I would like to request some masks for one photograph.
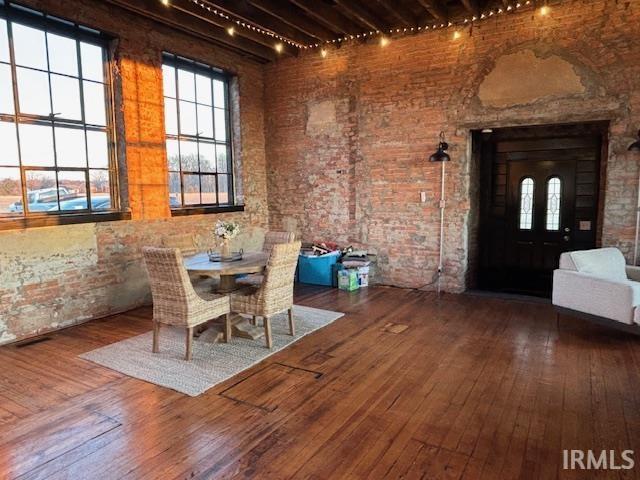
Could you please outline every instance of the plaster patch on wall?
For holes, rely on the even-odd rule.
[[[337,126],[336,103],[338,102],[331,100],[317,102],[315,101],[308,103],[307,107],[308,111],[305,134],[310,136],[325,135],[330,135],[338,131]]]
[[[551,55],[545,58],[539,57],[533,50],[525,50],[506,55],[497,59],[494,69],[485,77],[479,88],[478,96],[483,106],[496,107],[507,107],[532,103],[541,99],[563,97],[582,94],[586,93],[586,88],[580,76],[573,65],[565,59],[557,55]]]
[[[0,234],[0,241],[3,246],[0,256],[0,285],[4,288],[13,288],[24,284],[41,282],[58,277],[63,271],[94,266],[97,262],[97,250],[95,230],[94,224],[83,224],[11,231],[7,231]]]

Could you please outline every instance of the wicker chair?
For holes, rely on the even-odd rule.
[[[295,232],[275,231],[268,231],[265,235],[262,251],[266,253],[270,253],[274,245],[293,242],[295,239]],[[251,274],[244,277],[237,279],[237,284],[244,286],[259,286],[265,278],[262,274]]]
[[[262,250],[266,253],[270,253],[274,245],[284,243],[290,243],[295,241],[295,232],[275,231],[269,231],[265,234],[265,238]]]
[[[254,319],[258,316],[263,316],[267,348],[272,348],[272,341],[270,317],[288,309],[290,334],[295,335],[295,329],[292,309],[293,305],[293,297],[294,275],[301,246],[301,242],[293,242],[284,244],[277,244],[273,246],[269,260],[264,273],[264,280],[259,287],[251,287],[230,294],[231,310],[238,313],[252,315]]]
[[[225,315],[225,341],[229,341],[231,334],[229,297],[203,293],[196,293],[190,281],[189,275],[184,267],[182,255],[178,249],[145,247],[143,253],[151,287],[153,302],[153,352],[157,353],[159,349],[159,341],[160,325],[165,324],[185,327],[187,332],[186,343],[186,360],[191,360],[194,328],[208,321]]]

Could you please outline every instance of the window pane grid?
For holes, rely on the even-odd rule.
[[[226,99],[227,82],[212,68],[167,54],[164,61],[163,74],[167,147],[168,176],[171,208],[233,204],[231,173],[229,165],[231,158],[228,103]],[[225,90],[222,98],[220,94],[220,87],[216,84],[222,84]]]
[[[0,35],[6,30],[9,58],[0,57],[0,75],[3,67],[9,69],[13,93],[13,111],[8,111],[0,97],[0,143],[8,145],[9,155],[0,156],[0,216],[28,216],[32,214],[68,213],[74,211],[115,210],[113,187],[117,177],[113,155],[108,84],[104,65],[107,59],[106,50],[96,39],[86,41],[86,35],[78,33],[79,27],[71,24],[49,28],[48,17],[41,20],[23,19],[23,14],[16,14],[20,19],[13,19],[12,8],[0,6]],[[27,41],[30,35],[42,41],[42,45],[34,58],[29,58],[32,45],[25,43],[21,48],[14,37],[14,26]],[[42,89],[34,92],[32,83],[21,81],[19,73],[42,79]],[[85,98],[84,92],[88,85],[95,91],[90,104]],[[87,51],[92,53],[94,58],[86,57],[92,65],[88,68],[83,67],[83,56]],[[39,104],[32,101],[30,110],[28,99],[36,93],[40,94]],[[23,61],[16,61],[16,48],[20,48]],[[100,78],[90,73],[96,71],[99,64]],[[88,118],[86,111],[93,112],[93,116]]]

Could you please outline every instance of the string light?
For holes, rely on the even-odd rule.
[[[366,38],[367,36],[382,35],[380,45],[384,47],[389,44],[390,39],[384,35],[402,34],[406,34],[417,31],[423,31],[441,29],[454,27],[457,28],[473,23],[484,21],[492,17],[509,13],[515,12],[521,9],[532,5],[532,0],[527,0],[524,2],[518,2],[514,4],[508,4],[506,7],[479,13],[479,17],[475,15],[470,17],[464,18],[457,22],[451,22],[429,25],[422,25],[410,28],[392,28],[382,32],[378,30],[361,33],[360,36]],[[341,43],[353,39],[353,35],[348,35],[334,39],[325,41],[324,44]],[[541,8],[541,15],[548,15],[550,12],[550,8],[545,6]],[[461,32],[455,31],[453,35],[454,40],[461,38]],[[312,44],[306,45],[305,48],[315,48],[322,44]],[[358,34],[355,38],[359,38]]]
[[[279,41],[275,48],[279,53],[283,51],[284,47],[284,43],[300,49],[314,48],[314,45],[309,46],[291,40],[272,31],[262,28],[257,25],[244,21],[242,18],[233,16],[226,13],[214,5],[204,0],[188,0],[192,3],[212,14],[230,22],[234,23],[236,27],[241,27],[263,35],[271,37]],[[160,0],[164,5],[169,5],[169,0]],[[228,28],[227,32],[232,36]]]
[[[331,44],[339,44],[350,40],[361,39],[380,35],[380,46],[385,47],[390,43],[390,38],[386,35],[399,34],[408,34],[412,32],[419,32],[454,27],[458,27],[485,20],[497,15],[502,15],[515,12],[524,7],[532,5],[532,0],[519,1],[514,4],[510,3],[503,8],[481,12],[476,16],[468,17],[454,23],[450,22],[431,25],[423,25],[407,28],[392,28],[387,31],[373,30],[355,34],[351,34],[317,43],[309,44],[303,44],[296,42],[274,32],[263,28],[255,24],[250,23],[223,10],[207,0],[188,0],[192,3],[212,14],[236,25],[227,28],[227,33],[231,36],[235,35],[237,26],[279,40],[273,47],[279,53],[283,53],[285,43],[296,48],[305,50],[322,47]],[[550,14],[550,7],[543,5],[539,10],[540,16],[546,16]],[[461,38],[460,30],[456,30],[453,34],[454,41]],[[324,59],[327,55],[327,50],[322,48],[320,53]],[[159,0],[163,5],[170,6],[170,0]]]

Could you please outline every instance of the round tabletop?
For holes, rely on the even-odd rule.
[[[261,252],[249,252],[243,254],[243,259],[238,261],[220,262],[213,262],[209,260],[207,253],[200,253],[185,259],[184,262],[185,268],[189,271],[204,274],[213,274],[223,276],[243,274],[258,273],[263,272],[268,260],[268,254]]]

